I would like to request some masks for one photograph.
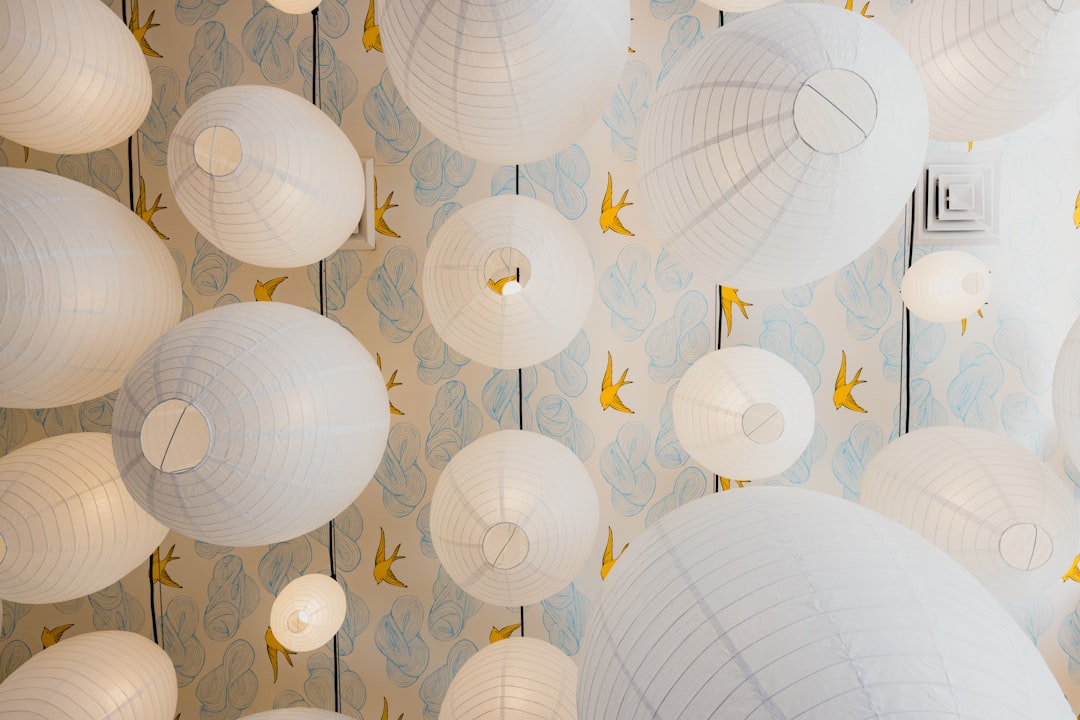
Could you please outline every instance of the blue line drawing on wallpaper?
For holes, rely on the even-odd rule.
[[[463,591],[451,578],[440,564],[432,589],[432,604],[428,614],[428,630],[436,640],[449,641],[461,634],[467,621],[479,611],[483,604]]]
[[[645,527],[649,527],[653,523],[673,510],[691,501],[702,497],[708,492],[712,482],[700,468],[691,466],[682,470],[676,478],[671,493],[660,498],[647,512],[645,520]]]
[[[656,85],[658,89],[663,80],[694,45],[702,39],[701,27],[699,19],[693,16],[681,16],[670,25],[666,41],[661,52],[661,69],[657,77]]]
[[[433,406],[429,414],[430,429],[425,444],[425,457],[432,468],[443,469],[456,453],[479,436],[483,426],[483,414],[479,408],[469,400],[466,386],[459,381],[450,380],[437,391]]]
[[[595,448],[595,437],[588,425],[576,417],[571,402],[558,395],[550,394],[542,397],[537,404],[536,416],[537,428],[542,434],[563,444],[573,452],[583,463],[591,456]]]
[[[176,0],[175,9],[175,15],[179,22],[185,25],[193,25],[200,21],[213,17],[221,6],[225,5],[228,0]]]
[[[285,585],[304,574],[312,561],[312,550],[310,540],[304,536],[299,536],[288,541],[271,544],[258,563],[257,574],[264,590],[276,597]]]
[[[560,391],[570,397],[578,397],[586,390],[589,381],[585,366],[591,356],[591,346],[585,331],[581,330],[563,351],[542,363],[543,367],[551,371],[556,385]]]
[[[252,646],[246,640],[236,639],[224,651],[221,665],[215,667],[200,679],[196,687],[196,696],[201,705],[200,720],[234,720],[253,704],[258,694],[258,679],[252,668],[255,656]]]
[[[3,611],[3,616],[0,625],[2,629],[1,635],[5,638],[10,637],[19,621],[23,617],[29,613],[33,606],[24,604],[17,603],[7,600],[2,601]]]
[[[875,245],[854,261],[845,266],[837,275],[834,284],[837,299],[846,309],[845,322],[850,335],[859,340],[865,340],[875,336],[888,320],[892,309],[892,300],[889,292],[884,286],[885,273],[889,263],[885,250],[879,245]]]
[[[807,482],[811,475],[813,465],[825,455],[828,445],[826,432],[820,423],[815,422],[815,428],[810,442],[793,464],[781,474],[786,483],[793,485],[798,485]]]
[[[1025,387],[1029,392],[1040,395],[1049,392],[1052,384],[1054,361],[1057,351],[1053,335],[1048,324],[1042,321],[1017,317],[1002,317],[999,321],[999,327],[993,338],[994,347],[1002,359],[1018,369]]]
[[[812,392],[816,392],[822,383],[819,365],[824,355],[824,340],[817,326],[807,320],[806,316],[798,310],[788,309],[781,305],[769,305],[762,313],[763,328],[758,339],[759,346],[774,353],[796,368],[806,380]]]
[[[116,396],[116,391],[102,397],[86,401],[79,405],[78,414],[79,425],[84,432],[101,432],[108,433],[111,427],[114,403]]]
[[[1068,672],[1071,679],[1076,683],[1080,683],[1080,604],[1065,619],[1058,627],[1058,644],[1068,657]]]
[[[124,172],[119,159],[113,151],[108,150],[75,155],[60,155],[57,159],[55,165],[58,174],[62,176],[92,187],[118,200],[120,187],[124,179]]]
[[[3,148],[3,142],[4,141],[0,140],[0,166],[9,166],[9,160],[6,153]]]
[[[424,720],[438,720],[442,702],[452,680],[468,660],[478,652],[478,648],[472,641],[463,639],[454,644],[448,652],[446,662],[427,676],[421,684],[418,695],[424,704],[423,716]]]
[[[839,481],[843,489],[843,498],[854,500],[858,499],[860,482],[866,466],[874,456],[884,446],[884,439],[881,427],[871,421],[861,421],[852,427],[848,439],[838,446],[832,457],[832,469],[834,477]]]
[[[411,595],[400,596],[393,604],[390,613],[382,617],[374,629],[375,646],[386,659],[386,671],[388,679],[400,688],[409,687],[415,683],[428,666],[430,653],[427,644],[420,635],[424,621],[424,611],[419,599]]]
[[[245,573],[242,559],[235,555],[225,555],[215,563],[207,588],[207,601],[203,617],[203,628],[209,638],[216,641],[224,641],[236,634],[243,619],[253,613],[259,603],[260,595],[258,583]]]
[[[53,408],[35,409],[30,411],[30,416],[41,425],[46,435],[50,437],[76,431],[77,424],[74,409],[68,406]]]
[[[239,297],[232,293],[225,293],[216,298],[213,304],[215,308],[227,305],[239,304],[241,301]]]
[[[426,237],[426,246],[429,247],[435,235],[445,222],[448,217],[463,207],[460,203],[453,202],[447,202],[440,206],[433,215],[432,219],[432,223]]]
[[[931,363],[939,357],[944,349],[946,341],[946,332],[942,324],[928,322],[920,319],[916,316],[910,314],[910,354],[909,373],[911,377],[921,375]],[[898,384],[902,377],[902,322],[898,320],[886,328],[879,339],[878,347],[882,355],[882,374],[885,379]]]
[[[611,313],[610,323],[614,336],[623,341],[630,342],[640,337],[652,322],[656,313],[656,304],[654,296],[647,286],[650,267],[650,258],[647,250],[639,245],[627,245],[620,250],[615,263],[607,268],[600,280],[598,289],[600,297]]]
[[[500,429],[519,429],[519,378],[517,370],[495,369],[483,388],[481,398],[483,408],[487,415],[499,425]],[[521,370],[521,394],[524,398],[524,408],[521,419],[525,422],[525,429],[530,429],[532,408],[529,401],[538,384],[538,370],[532,366]]]
[[[245,25],[241,37],[241,43],[247,58],[258,65],[265,80],[272,84],[279,85],[285,83],[294,73],[294,62],[290,41],[298,26],[298,15],[278,11],[263,0],[253,0],[253,15]]]
[[[235,85],[241,78],[243,67],[243,57],[241,51],[228,41],[225,26],[216,21],[209,21],[199,28],[195,35],[192,49],[188,55],[189,76],[185,84],[185,102],[189,106],[208,93],[221,88]]]
[[[346,615],[340,630],[337,635],[338,639],[338,651],[340,656],[348,656],[354,651],[356,638],[367,628],[370,622],[370,610],[361,596],[351,591],[345,577],[339,576],[338,580],[341,584],[346,597],[347,605]]]
[[[190,272],[190,281],[194,290],[201,295],[207,296],[216,295],[222,291],[228,282],[231,272],[240,267],[242,263],[216,247],[200,234],[196,234],[194,241],[195,255]]]
[[[611,148],[614,155],[624,162],[634,162],[637,158],[639,132],[647,110],[649,97],[653,82],[651,70],[647,64],[639,61],[629,61],[625,64],[619,83],[608,106],[602,114],[602,119],[611,131]]]
[[[362,274],[362,262],[358,252],[351,250],[340,250],[327,257],[324,263],[326,282],[326,304],[328,311],[338,311],[345,307],[349,290],[359,282]],[[317,263],[307,266],[307,277],[317,299],[319,291],[319,267]]]
[[[677,292],[688,286],[693,277],[693,272],[677,261],[666,249],[662,249],[657,257],[654,274],[658,287],[666,292]]]
[[[325,39],[320,39],[319,46],[320,78],[319,106],[336,124],[341,125],[344,111],[358,97],[359,87],[357,76],[349,66],[338,58],[331,43]],[[313,78],[313,63],[314,38],[309,35],[301,39],[297,49],[297,61],[304,84],[303,97],[308,98],[312,97]],[[320,31],[324,30],[321,22]]]
[[[453,199],[459,190],[471,180],[477,164],[475,160],[448,146],[438,139],[434,139],[415,153],[409,165],[410,173],[414,181],[414,197],[421,205],[430,206]]]
[[[1048,133],[1045,123],[1034,122],[1029,125],[1024,133],[1003,136],[1002,162],[1010,169],[1002,175],[1002,192],[1018,199],[1031,214],[1039,216],[1051,216],[1062,211],[1061,200],[1064,194],[1062,189],[1071,185],[1071,180],[1064,175],[1068,164],[1068,155],[1062,152],[1061,143]],[[1063,215],[1068,218],[1068,210]]]
[[[1002,426],[1007,436],[1026,448],[1043,461],[1047,461],[1056,453],[1058,445],[1056,433],[1049,429],[1053,427],[1053,418],[1043,418],[1038,403],[1030,394],[1017,392],[1008,395],[1002,400],[1000,409]]]
[[[275,698],[273,705],[274,709],[301,707],[310,707],[324,709],[334,708],[334,666],[329,654],[319,651],[308,656],[305,668],[308,674],[303,686],[306,697],[295,690],[286,690],[279,693]],[[363,717],[360,712],[367,699],[366,687],[360,677],[343,660],[339,662],[340,668],[338,688],[338,696],[341,701],[341,712],[352,717]]]
[[[196,540],[194,543],[194,549],[197,555],[204,559],[211,559],[219,555],[224,555],[231,552],[235,549],[230,546],[223,546]]]
[[[420,124],[399,93],[388,70],[384,70],[378,83],[371,88],[365,96],[362,107],[365,120],[375,134],[375,150],[380,159],[387,163],[396,164],[405,159],[419,141],[421,128]]]
[[[948,412],[944,405],[934,397],[932,384],[924,378],[911,378],[910,383],[910,419],[909,423],[912,430],[928,427],[948,426]],[[899,402],[893,411],[893,427],[890,437],[890,441],[900,436],[900,407]]]
[[[417,376],[423,382],[430,385],[456,376],[462,367],[470,362],[468,358],[449,347],[436,332],[433,326],[428,325],[417,334],[412,346],[413,354],[418,358],[417,371]]]
[[[73,614],[80,611],[86,598],[76,598],[72,600],[53,604],[53,606],[56,610],[65,614]]]
[[[399,343],[409,338],[423,317],[423,302],[414,288],[418,267],[417,259],[413,251],[402,245],[395,245],[387,252],[383,262],[372,274],[367,284],[367,297],[372,306],[379,314],[379,330],[389,342]]]
[[[590,175],[590,164],[585,152],[579,145],[575,144],[553,156],[543,160],[529,163],[524,166],[524,173],[539,187],[551,194],[556,209],[567,218],[573,220],[583,216],[588,206],[588,199],[584,189]]]
[[[32,653],[29,647],[22,640],[12,640],[4,645],[3,649],[0,653],[0,681],[4,680],[30,658]]]
[[[903,277],[907,268],[906,256],[908,244],[906,234],[906,228],[902,226],[898,229],[895,241],[896,250],[893,255],[890,266],[890,275],[893,285],[897,290],[901,286]],[[930,253],[930,249],[926,246],[915,245],[912,249],[911,263],[913,264],[924,256]]]
[[[510,194],[516,194],[535,199],[536,191],[532,183],[524,173],[519,175],[516,167],[512,165],[506,165],[496,168],[492,175],[490,186],[491,196],[496,196]]]
[[[362,554],[359,544],[364,528],[364,522],[358,506],[354,504],[349,506],[335,518],[334,529],[335,567],[340,572],[352,572],[359,566],[362,560]],[[329,527],[326,523],[307,534],[308,536],[325,547],[329,546]]]
[[[946,393],[947,406],[953,415],[962,421],[965,426],[993,431],[997,424],[997,411],[994,398],[1003,383],[1003,366],[991,349],[982,343],[976,343],[964,350],[960,357],[958,373],[948,386]]]
[[[425,497],[428,483],[423,469],[418,465],[422,444],[420,433],[414,425],[409,423],[399,423],[392,426],[389,433],[386,450],[373,477],[382,488],[382,502],[387,512],[394,517],[407,517]]]
[[[437,555],[434,548],[430,528],[430,502],[420,508],[416,518],[415,525],[420,535],[420,546],[422,554],[427,557],[433,559],[437,559]]]
[[[694,0],[649,0],[649,5],[650,13],[655,17],[661,20],[669,20],[673,15],[684,13],[690,10],[694,5]]]
[[[179,687],[184,687],[192,683],[204,667],[206,653],[203,644],[197,637],[197,630],[199,622],[199,610],[193,599],[187,596],[180,596],[172,599],[166,607],[161,619],[162,645],[172,661],[177,674]]]
[[[148,114],[139,130],[141,140],[142,158],[155,165],[162,166],[166,165],[168,143],[173,129],[180,118],[180,113],[177,107],[180,95],[180,81],[176,72],[167,66],[161,65],[154,67],[150,72],[152,88],[152,100]]]
[[[664,468],[673,469],[682,466],[691,458],[681,445],[675,432],[672,407],[672,400],[678,383],[669,386],[665,399],[659,415],[659,429],[655,440],[654,453],[659,464]]]
[[[1027,634],[1035,645],[1043,633],[1052,627],[1055,614],[1054,607],[1050,600],[1043,594],[1038,594],[1025,603],[1006,607],[1014,619]]]
[[[592,602],[571,583],[568,587],[540,603],[543,611],[542,622],[548,634],[548,639],[551,644],[561,649],[569,656],[576,655],[580,648]]]
[[[712,331],[705,321],[708,314],[708,304],[704,296],[696,290],[690,290],[677,301],[672,317],[659,324],[648,334],[644,348],[650,359],[648,371],[651,378],[658,383],[667,383],[673,379],[680,378],[692,364],[712,349]]]
[[[782,292],[783,297],[792,305],[796,307],[804,307],[808,306],[813,302],[814,292],[822,280],[815,280],[803,285],[785,289]]]
[[[319,6],[319,33],[335,39],[342,37],[347,31],[350,25],[350,16],[346,6],[350,0],[322,0]]]
[[[621,427],[614,440],[604,448],[599,464],[602,476],[611,487],[611,503],[614,510],[624,517],[636,516],[653,497],[656,483],[655,475],[647,462],[651,441],[649,429],[641,422],[630,422]]]
[[[1051,271],[1056,269],[1055,259],[1060,256],[1056,249],[1052,234],[1040,219],[1032,215],[1019,215],[1009,223],[1005,232],[1010,252],[1010,265],[1016,300],[1026,305],[1035,306],[1046,304],[1048,297]]]
[[[136,632],[142,630],[146,617],[145,610],[137,598],[125,589],[122,581],[118,581],[87,597],[92,613],[92,622],[95,630],[124,630]]]
[[[0,455],[6,454],[19,445],[26,433],[28,426],[26,413],[22,410],[0,408]]]

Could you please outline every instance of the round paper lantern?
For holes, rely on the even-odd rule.
[[[902,298],[908,309],[918,317],[931,322],[955,322],[973,314],[988,301],[991,289],[989,268],[979,259],[969,253],[957,251],[941,251],[928,254],[914,263],[905,273],[901,286]]]
[[[321,0],[267,0],[271,6],[283,12],[294,14],[301,14],[310,12],[320,5]]]
[[[383,455],[389,427],[389,405],[383,379],[367,350],[345,328],[308,310],[281,302],[231,304],[195,315],[161,337],[144,353],[126,379],[115,404],[112,433],[118,468],[135,500],[166,526],[202,541],[231,546],[254,546],[287,540],[315,529],[347,508],[367,485]]]
[[[114,460],[110,436],[103,433],[73,433],[44,439],[15,450],[0,459],[0,597],[16,602],[34,604],[62,602],[87,595],[116,582],[148,559],[169,531],[137,505],[122,482]]]
[[[270,625],[276,638],[288,649],[298,652],[305,652],[317,649],[331,640],[343,623],[347,609],[346,596],[338,581],[326,575],[314,574],[298,577],[285,586],[275,599],[271,610]]]
[[[1012,132],[1040,117],[1074,90],[1080,80],[1080,5],[1075,0],[919,0],[904,15],[897,32],[898,39],[913,59],[923,80],[930,108],[930,136],[943,140],[964,141],[985,139]]]
[[[768,719],[926,717],[986,718],[996,720],[1067,720],[1074,718],[1060,689],[1032,642],[998,601],[943,553],[907,529],[853,503],[815,492],[791,488],[760,487],[707,496],[667,514],[636,539],[608,575],[586,627],[579,663],[578,714],[591,720],[674,720],[678,718]]]
[[[0,408],[44,408],[79,403],[117,390],[130,367],[151,341],[180,320],[182,293],[174,260],[153,231],[137,216],[103,193],[74,181],[37,171],[0,167]]]
[[[50,153],[85,153],[112,147],[134,134],[146,117],[151,105],[151,79],[143,53],[136,39],[118,15],[97,0],[5,0],[0,6],[0,137]]]
[[[171,659],[164,650],[145,637],[131,632],[100,631],[74,636],[66,636],[58,643],[34,655],[6,678],[0,686],[0,708],[6,716],[33,720],[172,720],[176,712],[178,690],[176,673]]]
[[[563,651],[542,640],[526,637],[511,637],[489,645],[470,658],[453,678],[442,702],[439,714],[440,720],[501,720],[505,718],[542,718],[546,720],[577,720],[576,702],[577,666]]]
[[[716,474],[742,480],[764,479],[781,473],[799,458],[814,434],[815,414],[812,392],[803,376],[791,365],[769,351],[747,347],[733,347],[712,352],[697,360],[685,374],[676,388],[672,405],[674,427],[680,443],[697,462]]]
[[[700,0],[703,4],[723,11],[738,12],[750,12],[771,5],[775,4],[781,0]]]
[[[186,111],[171,134],[168,152],[169,180],[181,210],[195,228],[217,247],[244,262],[272,268],[291,268],[318,262],[336,251],[357,227],[366,200],[363,167],[349,139],[318,107],[294,94],[277,87],[244,85],[224,88],[206,94]]]
[[[479,3],[468,0],[402,0],[379,5],[379,25],[386,61],[396,88],[422,125],[447,144],[473,158],[496,164],[522,163],[545,159],[573,143],[599,119],[619,83],[629,44],[630,12],[628,0],[489,0]]]
[[[537,434],[518,430],[506,430],[482,437],[462,449],[445,468],[435,489],[430,512],[430,531],[437,556],[450,577],[468,594],[490,604],[517,606],[533,604],[551,596],[572,582],[592,552],[598,524],[598,503],[591,477],[576,455],[560,443]]]
[[[588,315],[594,289],[593,264],[588,250],[573,225],[550,207],[528,197],[503,195],[473,203],[449,216],[433,238],[424,262],[423,277],[426,307],[435,330],[454,350],[472,359],[497,368],[519,368],[541,362],[561,352],[580,331]]]
[[[781,5],[752,13],[704,38],[679,62],[650,103],[640,141],[641,188],[647,213],[657,234],[677,259],[725,285],[773,290],[808,283],[842,267],[875,243],[901,210],[918,180],[927,144],[927,110],[918,75],[905,53],[886,31],[856,14],[839,8],[813,5]]]
[[[1059,435],[1070,458],[1075,462],[1080,462],[1080,319],[1078,319],[1069,330],[1059,351],[1054,368],[1051,394],[1055,418]]]

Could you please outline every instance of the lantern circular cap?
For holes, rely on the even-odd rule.
[[[504,295],[512,295],[520,293],[529,281],[532,267],[528,257],[521,249],[510,246],[506,246],[492,250],[484,264],[484,269],[488,288],[497,294]]]
[[[999,549],[1002,559],[1013,568],[1024,571],[1034,570],[1043,566],[1051,559],[1054,549],[1052,536],[1043,528],[1032,522],[1015,523],[1003,531],[999,541]]]
[[[793,109],[795,126],[802,140],[819,153],[840,154],[858,147],[868,138],[876,123],[878,104],[873,88],[862,76],[850,70],[839,68],[829,68],[818,72],[809,77],[796,94]]]
[[[485,531],[481,543],[482,551],[485,559],[492,567],[501,570],[509,570],[518,566],[527,558],[530,546],[528,536],[523,528],[515,523],[506,521],[494,524]]]
[[[164,401],[152,408],[143,422],[140,432],[140,441],[143,454],[152,465],[163,472],[176,473],[196,468],[205,458],[210,446],[210,428],[205,416],[193,405],[183,400],[173,398]]]
[[[783,411],[773,403],[761,402],[748,407],[742,414],[742,428],[747,438],[759,444],[767,444],[775,442],[782,436],[785,427]]]
[[[307,628],[310,621],[310,617],[308,613],[302,610],[295,610],[289,614],[286,620],[286,624],[290,631],[295,632],[301,632]]]
[[[243,156],[243,148],[239,136],[229,128],[222,126],[212,126],[204,129],[197,136],[193,145],[193,150],[196,164],[208,174],[218,177],[230,174],[239,166]]]

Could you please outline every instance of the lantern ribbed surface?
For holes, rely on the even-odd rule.
[[[974,314],[988,301],[991,291],[991,280],[989,268],[979,259],[969,253],[957,251],[940,251],[928,254],[916,261],[905,273],[901,285],[901,294],[905,305],[914,315],[931,322],[954,322]]]
[[[317,649],[331,640],[343,623],[347,609],[346,596],[339,582],[326,575],[314,574],[299,577],[288,583],[276,597],[271,608],[270,625],[277,640],[289,650],[299,652],[306,652]]]
[[[701,0],[702,4],[725,11],[736,12],[749,12],[775,4],[781,0]]]
[[[387,65],[398,91],[424,127],[447,144],[473,158],[496,164],[516,164],[544,159],[569,146],[596,122],[617,88],[627,53],[630,33],[630,9],[628,0],[400,0],[380,4],[378,21]]]
[[[300,14],[310,12],[320,4],[321,0],[267,0],[269,4],[280,11],[292,14]]]
[[[927,110],[920,82],[911,61],[886,30],[850,11],[817,5],[789,4],[759,10],[713,33],[693,47],[660,86],[643,125],[639,159],[643,200],[654,231],[678,260],[724,285],[765,289],[787,288],[816,280],[850,262],[877,241],[904,206],[921,171],[927,143]]]
[[[935,139],[958,141],[980,140],[1006,134],[1031,123],[1067,97],[1080,81],[1080,4],[1072,0],[919,0],[903,15],[896,36],[912,57],[923,80],[930,108],[930,135]]]
[[[1080,318],[1072,326],[1067,334],[1059,351],[1054,368],[1051,394],[1055,419],[1059,435],[1067,453],[1074,463],[1080,463]]]
[[[175,262],[154,232],[136,215],[101,192],[71,180],[33,170],[0,168],[0,408],[41,408],[75,404],[117,390],[129,368],[152,341],[180,320],[182,293]]]
[[[301,707],[293,707],[266,711],[243,716],[243,720],[351,720],[349,716],[327,710]]]
[[[506,718],[524,718],[540,720],[577,720],[576,702],[577,666],[563,651],[542,640],[515,636],[491,644],[470,658],[454,677],[441,704],[439,720],[502,720]]]
[[[450,347],[473,360],[497,368],[519,368],[539,363],[561,352],[580,331],[588,315],[594,289],[593,263],[588,250],[574,226],[551,207],[528,197],[504,195],[475,202],[449,216],[434,237],[426,255],[423,272],[426,309],[437,332]],[[520,275],[519,292],[511,294],[505,283]]]
[[[782,472],[798,459],[812,438],[815,424],[815,412],[812,393],[803,376],[791,365],[769,351],[747,347],[733,347],[712,352],[697,360],[686,373],[676,388],[672,404],[673,421],[677,437],[685,450],[700,464],[716,474],[742,480],[764,479]]]
[[[349,139],[317,106],[292,93],[277,87],[243,85],[219,89],[202,97],[184,113],[170,137],[168,153],[169,180],[183,214],[212,244],[243,262],[274,268],[298,267],[322,260],[338,249],[356,229],[365,205],[365,182],[362,163]]]
[[[567,586],[577,575],[592,552],[598,524],[598,502],[592,479],[576,455],[562,444],[538,434],[517,430],[504,430],[478,439],[456,454],[441,474],[431,503],[430,530],[438,558],[449,575],[465,592],[489,604],[525,606],[545,599]]]
[[[861,479],[859,503],[909,528],[948,553],[958,563],[968,570],[997,598],[1007,604],[1020,604],[1057,581],[1080,549],[1080,530],[1070,491],[1047,465],[1018,443],[996,434],[972,428],[937,427],[915,430],[892,441],[872,458]]]
[[[145,561],[167,535],[167,529],[138,506],[124,485],[115,464],[110,436],[104,433],[74,433],[43,439],[15,450],[0,460],[0,597],[15,602],[37,604],[61,602],[91,594],[119,580]]]
[[[172,720],[176,714],[178,690],[176,673],[169,655],[149,639],[131,632],[115,631],[101,631],[66,637],[58,643],[36,654],[10,674],[0,686],[0,716],[24,720]]]
[[[112,147],[134,134],[146,117],[151,105],[151,79],[143,53],[136,39],[119,16],[98,0],[4,0],[0,5],[0,136],[28,147],[57,154],[90,152]]]
[[[366,486],[382,458],[389,427],[389,405],[383,379],[369,353],[345,328],[311,311],[283,303],[258,302],[223,306],[192,316],[155,342],[130,371],[115,403],[112,432],[118,468],[135,500],[166,526],[197,539],[222,545],[253,546],[288,540],[323,525],[350,505]]]
[[[1072,720],[1070,707],[1035,646],[999,602],[946,555],[909,530],[849,501],[796,488],[747,487],[736,493],[721,493],[695,500],[663,517],[637,538],[608,575],[588,621],[579,661],[578,716],[592,720],[671,720],[693,718],[795,720],[847,720],[903,717],[1005,720]]]

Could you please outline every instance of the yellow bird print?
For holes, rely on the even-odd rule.
[[[56,645],[60,640],[64,633],[74,625],[69,623],[51,629],[44,627],[40,635],[43,649]]]
[[[732,308],[733,304],[738,307],[744,318],[748,319],[746,308],[754,305],[740,299],[738,295],[739,289],[725,286],[721,286],[721,307],[723,316],[726,320],[727,330],[727,336],[730,336],[732,328]]]
[[[608,171],[607,188],[602,203],[599,223],[603,233],[610,230],[623,235],[633,236],[635,234],[627,230],[618,217],[618,213],[622,208],[634,204],[626,201],[629,188],[623,192],[619,202],[613,205],[612,201],[613,197],[612,176]]]
[[[1078,193],[1075,204],[1073,218],[1075,228],[1080,228],[1080,193]]]
[[[364,28],[362,40],[366,53],[373,49],[379,52],[383,52],[383,49],[379,27],[375,22],[375,0],[369,0],[369,4],[364,23]]]
[[[265,283],[257,280],[254,289],[254,297],[256,301],[272,301],[272,296],[279,285],[289,277],[287,276],[281,276],[270,280]]]
[[[398,370],[394,370],[390,378],[386,383],[385,387],[388,392],[393,388],[403,385],[401,384],[403,383],[395,382]],[[392,401],[390,401],[389,406],[390,413],[403,416],[404,413],[393,405]],[[382,371],[381,357],[377,352],[377,365],[380,371]]]
[[[967,322],[968,318],[961,318],[962,332],[963,336],[966,332],[967,326]],[[980,317],[984,317],[980,307],[977,311],[977,315]]]
[[[383,702],[383,712],[382,710],[381,720],[389,720],[389,715],[388,702],[386,697],[384,695]],[[404,713],[400,713],[397,720],[403,720],[404,716]]]
[[[391,202],[395,191],[390,192],[381,206],[378,202],[377,177],[373,177],[373,194],[376,207],[375,210],[375,220],[376,230],[378,233],[388,237],[399,238],[400,236],[389,227],[384,217],[386,210],[399,206]]]
[[[610,408],[625,413],[634,414],[634,411],[627,407],[618,396],[619,391],[624,385],[633,384],[626,379],[629,367],[622,372],[620,379],[617,383],[612,383],[612,354],[608,351],[607,367],[601,384],[600,403],[603,410]]]
[[[865,383],[865,380],[860,380],[860,376],[863,368],[859,368],[851,382],[847,382],[846,377],[846,352],[842,351],[842,359],[840,367],[835,383],[835,388],[833,396],[834,407],[838,409],[845,407],[853,411],[865,413],[867,411],[859,406],[852,396],[852,391],[857,384]]]
[[[157,195],[152,206],[148,209],[146,205],[146,197],[145,180],[140,175],[140,191],[136,206],[136,213],[158,236],[162,240],[170,240],[156,226],[153,220],[154,214],[163,209],[167,209],[167,206],[159,206],[162,196],[161,192]]]
[[[504,294],[504,287],[510,282],[516,280],[516,275],[509,275],[498,280],[488,279],[487,282],[487,286],[494,292],[498,294]]]
[[[608,574],[614,565],[628,547],[629,543],[625,544],[617,557],[613,552],[613,533],[610,525],[608,528],[608,537],[602,560],[600,573],[602,580],[605,580]]]
[[[973,148],[973,141],[969,140],[967,146],[967,150],[970,154]]]
[[[521,623],[518,623],[499,628],[492,626],[489,636],[489,642],[492,643],[507,639],[512,636],[515,631],[521,627]]]
[[[24,162],[24,164],[28,162],[30,152],[30,148],[27,146],[23,146]]]
[[[863,6],[860,15],[866,18],[872,18],[875,16],[867,14],[870,2],[868,0]],[[853,11],[853,0],[846,0],[845,9],[849,11]]]
[[[145,55],[162,59],[162,55],[151,48],[146,37],[147,33],[150,29],[161,25],[153,22],[153,20],[156,10],[152,10],[148,16],[146,24],[142,26],[139,25],[139,7],[138,0],[133,0],[131,17],[129,23],[129,28],[134,35],[140,47]]]
[[[155,549],[152,556],[151,567],[151,584],[158,583],[162,585],[179,589],[183,587],[172,579],[166,569],[168,563],[180,558],[173,555],[175,548],[175,543],[169,549],[164,559],[160,558],[159,548]]]
[[[1080,568],[1077,567],[1080,565],[1080,555],[1077,555],[1074,559],[1069,569],[1062,577],[1063,582],[1070,579],[1077,582],[1080,582]]]
[[[287,649],[278,641],[273,632],[271,627],[268,626],[264,636],[268,655],[273,671],[273,682],[276,683],[279,671],[279,664],[278,653],[282,654],[290,666],[294,666],[291,657],[295,652]]]
[[[373,575],[377,584],[385,582],[392,585],[403,588],[409,587],[395,576],[391,567],[394,562],[405,557],[398,555],[401,545],[397,545],[388,559],[385,554],[385,537],[383,528],[380,528],[380,540],[376,555]]]
[[[731,491],[732,480],[726,477],[720,476],[719,479],[720,481],[721,491]],[[735,480],[736,487],[741,488],[746,484],[750,483],[752,481],[744,480]]]

